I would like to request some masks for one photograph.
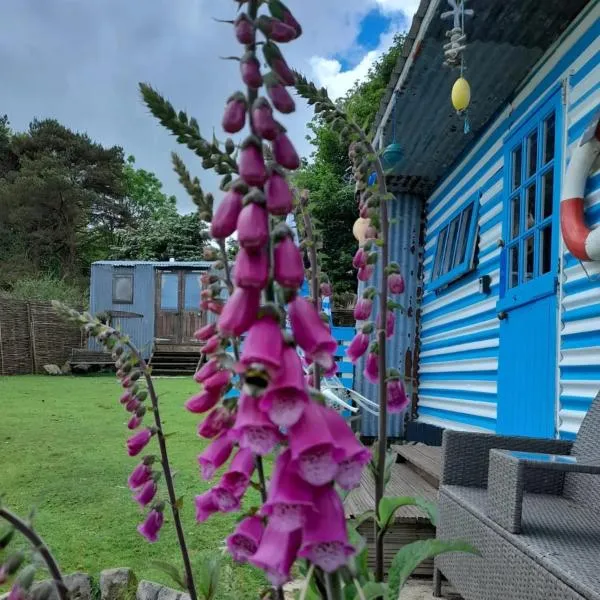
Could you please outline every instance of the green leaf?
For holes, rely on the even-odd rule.
[[[356,528],[357,528],[363,523],[367,520],[371,518],[375,519],[376,515],[375,511],[371,509],[364,512],[355,519],[352,521],[352,525]]]
[[[363,585],[362,589],[365,600],[375,600],[378,598],[384,598],[386,594],[388,586],[384,583],[371,581]],[[355,600],[360,600],[360,596],[356,595]]]
[[[437,508],[435,504],[417,497],[405,496],[399,497],[385,497],[381,499],[379,506],[379,524],[384,534],[391,524],[395,513],[398,509],[404,506],[415,506],[420,508],[427,514],[433,525],[437,524]]]
[[[427,559],[433,558],[441,554],[449,552],[461,552],[479,555],[478,551],[468,543],[460,540],[441,540],[435,538],[426,540],[420,540],[404,546],[395,556],[392,562],[388,575],[388,587],[387,600],[396,600],[401,590],[409,576],[420,563]]]
[[[176,501],[175,505],[178,510],[180,510],[182,509],[184,500],[183,501],[183,496],[180,496]]]
[[[384,244],[383,240],[378,238],[379,239],[376,239],[374,243],[381,248]]]
[[[348,567],[351,573],[355,574],[360,578],[367,579],[369,575],[368,562],[368,550],[365,538],[361,535],[358,532],[353,526],[348,528],[349,543],[355,548],[355,553],[349,558]]]
[[[175,566],[165,561],[152,561],[151,563],[153,566],[167,575],[183,590],[187,590],[184,577]]]
[[[219,557],[211,556],[203,558],[201,562],[197,567],[195,571],[195,580],[198,590],[205,600],[214,600],[216,597],[221,566],[221,561]]]

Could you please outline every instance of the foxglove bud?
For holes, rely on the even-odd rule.
[[[270,176],[267,181],[265,186],[266,206],[269,213],[273,215],[282,216],[286,215],[292,210],[293,204],[293,200],[291,191],[285,178],[275,169],[273,169]]]
[[[284,114],[289,114],[295,111],[295,103],[291,96],[282,84],[280,83],[278,78],[272,74],[268,74],[265,78],[265,81],[268,95],[275,108],[280,112]]]
[[[239,43],[244,45],[253,44],[255,37],[255,32],[253,24],[245,13],[241,13],[234,22],[235,35]]]
[[[405,288],[405,283],[403,278],[401,274],[397,273],[391,273],[388,278],[388,289],[391,294],[400,294],[404,292]]]
[[[234,273],[234,281],[236,286],[240,288],[252,288],[260,290],[266,287],[268,279],[269,265],[269,259],[265,248],[261,248],[259,252],[249,253],[243,246],[239,251],[236,258]]]
[[[245,97],[241,92],[237,92],[228,98],[222,121],[222,126],[225,131],[229,133],[237,133],[244,127],[246,115],[247,105]]]
[[[295,170],[299,168],[300,164],[300,159],[294,147],[284,131],[282,130],[273,142],[272,145],[272,151],[276,162],[280,165],[289,170]]]
[[[257,26],[266,37],[280,43],[284,43],[289,42],[296,38],[296,32],[294,28],[277,19],[271,18],[263,14],[256,22]]]
[[[267,173],[262,152],[262,147],[260,141],[254,136],[250,136],[242,143],[240,156],[238,165],[241,178],[250,186],[254,186],[259,187],[263,185],[267,178]]]
[[[215,212],[211,225],[211,234],[214,239],[223,239],[228,237],[235,232],[237,225],[237,220],[242,209],[242,200],[244,195],[247,191],[247,186],[240,181],[235,183],[225,195],[219,204]]]
[[[329,297],[333,295],[331,283],[324,282],[320,284],[320,292],[322,296],[327,297]]]
[[[275,246],[274,255],[274,279],[283,287],[295,289],[301,287],[304,281],[304,269],[302,256],[298,248],[290,237],[287,236]]]
[[[261,206],[253,202],[249,202],[242,210],[239,216],[237,225],[238,231],[238,241],[241,247],[245,248],[250,251],[257,251],[267,244],[268,238],[268,219],[266,210]]]
[[[296,38],[302,34],[302,28],[290,11],[280,0],[269,0],[268,5],[269,11],[272,16],[282,21],[287,25],[293,28],[296,33]]]
[[[256,134],[263,138],[271,141],[274,140],[279,132],[279,127],[276,121],[273,119],[271,107],[268,102],[264,97],[259,97],[254,103],[252,109],[252,123]]]
[[[263,53],[266,61],[281,82],[285,85],[291,86],[295,84],[295,77],[293,71],[290,69],[276,44],[269,41],[263,45]]]
[[[240,70],[243,82],[249,87],[255,89],[260,88],[263,82],[262,76],[260,70],[260,64],[253,52],[247,52],[240,60]]]

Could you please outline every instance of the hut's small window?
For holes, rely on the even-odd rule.
[[[479,193],[457,212],[452,216],[439,232],[429,288],[436,289],[444,286],[472,269],[475,246],[479,200]]]
[[[113,273],[112,292],[112,303],[129,304],[133,303],[133,271],[123,272],[117,271]]]

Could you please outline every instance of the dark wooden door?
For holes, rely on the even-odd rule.
[[[158,270],[156,281],[156,310],[155,333],[156,341],[160,343],[181,344],[197,343],[193,336],[194,332],[204,324],[203,314],[199,309],[201,285],[200,279],[201,271],[179,270]]]

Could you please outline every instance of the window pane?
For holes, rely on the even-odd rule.
[[[456,253],[453,267],[461,264],[465,259],[466,252],[468,241],[473,210],[473,206],[471,204],[463,211],[459,232],[457,239]]]
[[[446,241],[446,251],[444,257],[443,272],[442,270],[443,275],[451,270],[453,263],[453,259],[455,252],[460,216],[459,214],[450,224]]]
[[[511,199],[511,239],[513,239],[519,235],[520,221],[520,194]]]
[[[536,219],[536,184],[534,183],[526,189],[526,220],[525,224],[527,229],[529,229],[535,225]]]
[[[527,178],[531,176],[536,172],[537,168],[537,129],[527,139],[526,145],[527,149],[527,172],[526,174]]]
[[[512,175],[511,179],[512,183],[512,191],[518,188],[521,182],[522,155],[522,150],[520,145],[513,151],[512,156]]]
[[[118,303],[133,303],[133,275],[113,275],[113,302]]]
[[[552,248],[552,229],[550,225],[540,231],[540,248],[538,254],[540,258],[540,274],[544,274],[550,272],[551,268]]]
[[[508,282],[508,286],[512,288],[517,286],[519,281],[518,279],[519,263],[519,254],[518,252],[519,248],[518,244],[509,249],[509,254],[508,267],[509,271]]]
[[[553,185],[553,181],[554,175],[552,167],[548,172],[543,175],[542,180],[542,219],[552,215],[553,209],[554,192]]]
[[[554,158],[555,148],[555,117],[553,113],[545,122],[543,126],[544,136],[544,142],[543,163],[545,164]]]
[[[436,250],[436,254],[433,273],[433,280],[439,277],[445,246],[445,242],[448,230],[446,226],[440,233],[438,237],[438,245]]]
[[[161,273],[161,309],[166,310],[178,310],[178,287],[179,277],[177,273]]]
[[[186,273],[185,278],[185,291],[184,306],[186,310],[199,310],[201,286],[200,275],[199,273]]]
[[[526,283],[533,279],[534,275],[534,236],[532,235],[525,239],[524,244],[524,268],[523,283]]]

